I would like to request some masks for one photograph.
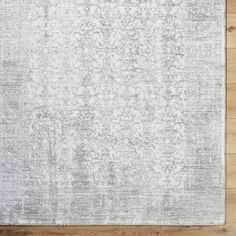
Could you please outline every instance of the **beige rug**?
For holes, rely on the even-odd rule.
[[[0,182],[0,224],[149,224],[174,225],[223,224],[225,219],[224,136],[225,94],[225,18],[225,0],[219,0],[23,0],[0,0],[1,77],[0,84],[1,92],[0,107],[1,111]]]

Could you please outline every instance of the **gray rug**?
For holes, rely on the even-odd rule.
[[[225,0],[23,0],[1,0],[0,5],[1,73],[1,98],[0,195],[0,224],[150,224],[173,225],[223,224],[225,207],[224,152],[225,80],[225,18]]]

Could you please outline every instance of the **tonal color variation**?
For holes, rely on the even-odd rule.
[[[65,225],[88,224],[129,224],[190,225],[223,224],[225,219],[225,172],[224,168],[225,96],[225,0],[0,0],[0,176],[0,224],[35,224],[48,225],[61,224]]]

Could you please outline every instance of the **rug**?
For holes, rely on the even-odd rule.
[[[192,225],[223,224],[225,219],[225,161],[224,157],[225,105],[225,0],[45,0],[0,0],[1,76],[1,92],[0,107],[1,111],[0,182],[0,224],[73,225],[93,224]]]

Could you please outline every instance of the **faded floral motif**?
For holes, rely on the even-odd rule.
[[[0,0],[1,80],[1,92],[0,201],[0,224],[159,224],[163,225],[194,224],[220,224],[224,222],[225,201],[224,164],[225,62],[224,15],[226,2],[221,0],[15,0]]]

